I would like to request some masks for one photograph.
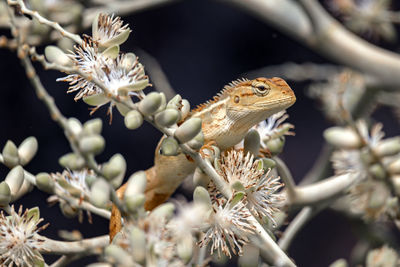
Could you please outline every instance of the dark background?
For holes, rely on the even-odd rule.
[[[161,65],[176,92],[189,99],[193,106],[209,99],[227,83],[240,77],[242,73],[265,66],[281,64],[288,61],[300,63],[308,62],[327,63],[328,61],[260,21],[235,8],[216,1],[197,0],[187,0],[170,5],[138,13],[124,18],[133,31],[129,39],[120,49],[125,52],[131,52],[140,47],[156,58]],[[0,89],[0,148],[11,138],[17,145],[29,136],[36,136],[39,142],[39,152],[26,169],[32,173],[62,171],[57,159],[70,151],[68,143],[64,137],[63,132],[50,118],[46,108],[36,97],[15,54],[5,50],[0,50]],[[326,266],[341,257],[348,258],[357,237],[347,219],[337,213],[324,211],[308,224],[295,240],[289,252],[299,266]],[[330,125],[319,111],[318,104],[305,96],[306,83],[290,83],[298,98],[296,104],[288,110],[290,117],[289,121],[296,126],[296,137],[288,137],[283,157],[298,181],[305,175],[315,161],[322,143],[322,131]],[[108,125],[106,109],[102,108],[93,115],[103,119],[103,134],[106,140],[106,149],[97,159],[102,163],[119,151],[128,161],[127,177],[136,170],[149,168],[152,164],[154,149],[161,135],[158,131],[146,124],[138,130],[130,131],[123,126],[123,119],[116,111],[112,125]],[[22,198],[17,204],[23,204],[26,208],[41,206],[41,216],[51,225],[42,233],[49,237],[57,238],[57,231],[61,229],[78,229],[87,237],[91,237],[109,232],[107,221],[95,216],[93,226],[87,223],[79,224],[78,219],[67,219],[61,215],[58,206],[48,208],[46,201],[47,195],[35,189],[32,193]],[[36,66],[42,81],[65,116],[78,118],[83,122],[91,118],[86,103],[73,101],[73,95],[66,95],[67,83],[55,83],[56,78],[65,76],[64,74],[52,71],[45,71]],[[398,133],[398,125],[390,111],[382,108],[376,115],[377,120],[384,122],[386,132],[390,136]],[[5,177],[8,171],[6,167],[0,165],[0,177]],[[81,266],[87,261],[81,262],[70,266]]]

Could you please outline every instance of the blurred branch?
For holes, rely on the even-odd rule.
[[[345,28],[328,14],[318,2],[314,0],[301,0],[298,2],[291,0],[249,0],[245,1],[239,0],[221,0],[227,3],[231,3],[256,16],[275,27],[314,50],[341,64],[357,69],[378,79],[379,83],[385,86],[394,87],[400,85],[400,77],[396,74],[400,73],[400,55],[383,49],[371,44],[352,33]]]

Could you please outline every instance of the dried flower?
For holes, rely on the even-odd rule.
[[[242,254],[242,246],[249,241],[247,236],[254,233],[255,227],[247,218],[251,216],[243,201],[238,201],[234,204],[230,198],[225,204],[216,200],[214,209],[214,213],[211,214],[209,218],[209,224],[208,229],[199,243],[200,247],[207,245],[212,240],[211,253],[213,255],[214,250],[218,250],[219,257],[221,251],[226,255],[231,258],[231,250],[236,256],[236,248],[237,246],[239,256]]]
[[[38,225],[44,220],[39,217],[38,209],[27,209],[22,214],[22,206],[20,206],[18,213],[14,211],[14,206],[12,206],[10,216],[6,216],[2,211],[0,214],[0,262],[1,266],[36,266],[35,263],[42,262],[44,261],[38,250],[44,241],[37,233],[49,226],[47,224],[38,228]]]

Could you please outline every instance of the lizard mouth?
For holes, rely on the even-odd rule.
[[[254,104],[254,106],[256,109],[263,108],[268,109],[272,109],[277,108],[284,109],[288,108],[294,104],[296,100],[296,98],[294,95],[294,94],[287,97],[279,99],[272,101],[259,102]]]

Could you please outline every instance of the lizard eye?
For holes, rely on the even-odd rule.
[[[270,87],[268,85],[264,84],[260,84],[254,87],[254,92],[259,96],[264,96],[268,94],[270,89]]]

